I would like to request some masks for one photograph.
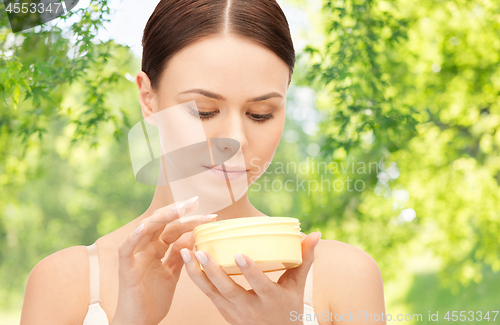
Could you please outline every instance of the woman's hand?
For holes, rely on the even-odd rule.
[[[248,291],[236,283],[224,272],[213,258],[207,253],[198,251],[194,254],[187,249],[182,249],[181,253],[188,273],[191,278],[206,295],[210,298],[226,321],[234,325],[297,324],[291,321],[290,312],[295,311],[303,314],[304,306],[303,298],[307,274],[314,259],[314,249],[321,235],[318,231],[303,238],[302,243],[302,249],[303,263],[298,267],[286,270],[276,283],[271,280],[257,267],[256,263],[247,256],[240,254],[235,255],[236,262],[252,289]],[[197,263],[196,258],[203,267],[203,272]]]
[[[157,325],[167,314],[171,305],[176,285],[179,278],[183,263],[179,250],[186,247],[192,248],[194,244],[193,236],[184,236],[180,238],[183,234],[191,231],[198,225],[213,221],[216,215],[200,216],[191,216],[179,219],[183,215],[196,210],[198,206],[198,201],[195,197],[186,201],[164,207],[154,212],[150,217],[146,218],[136,230],[128,236],[118,248],[119,260],[119,294],[117,308],[111,324],[122,325],[128,324],[135,325]],[[167,257],[164,255],[171,244],[172,248]]]

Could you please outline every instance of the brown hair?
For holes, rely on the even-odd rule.
[[[256,42],[264,46],[273,52],[289,66],[290,72],[290,83],[295,61],[295,53],[287,20],[283,12],[275,0],[162,0],[156,7],[145,27],[142,42],[143,47],[142,62],[142,69],[150,78],[153,89],[158,86],[162,73],[169,59],[181,49],[202,38],[226,32],[237,35]]]

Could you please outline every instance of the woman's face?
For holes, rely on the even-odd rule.
[[[259,44],[232,35],[220,35],[201,40],[186,47],[172,57],[166,66],[156,91],[151,89],[147,76],[142,71],[137,78],[144,118],[164,109],[194,100],[199,112],[197,116],[201,121],[206,138],[230,138],[239,141],[245,166],[228,166],[236,170],[235,175],[238,176],[238,169],[242,173],[246,173],[249,185],[265,171],[272,159],[281,137],[285,119],[286,95],[289,77],[289,68],[276,54]]]

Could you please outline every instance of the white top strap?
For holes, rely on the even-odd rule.
[[[100,299],[100,289],[99,268],[99,264],[98,259],[97,248],[95,242],[91,245],[87,246],[88,253],[89,259],[89,269],[90,291],[90,304],[99,303],[99,305],[102,305],[102,301]]]
[[[313,307],[313,265],[312,263],[309,271],[307,275],[305,287],[304,296],[304,303],[309,305]]]

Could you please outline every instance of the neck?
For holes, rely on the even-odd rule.
[[[265,214],[256,209],[251,203],[248,198],[248,193],[246,192],[239,200],[228,206],[218,211],[212,212],[218,215],[216,220],[221,220],[245,217],[260,216],[265,216]],[[150,216],[157,210],[163,207],[174,203],[173,195],[169,185],[157,185],[155,191],[152,201],[149,207],[139,219],[141,220]]]

